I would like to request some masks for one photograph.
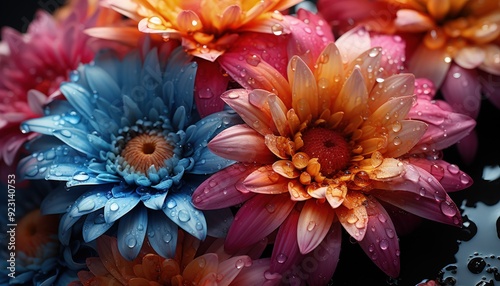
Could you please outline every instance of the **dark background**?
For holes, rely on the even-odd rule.
[[[331,285],[414,285],[426,278],[436,278],[441,270],[449,264],[457,262],[454,257],[459,245],[458,241],[472,235],[469,229],[462,229],[425,220],[411,233],[400,237],[401,259],[401,276],[397,279],[390,279],[377,268],[365,254],[358,245],[351,243],[346,235],[344,235],[340,260]],[[479,148],[475,161],[468,165],[464,165],[453,146],[445,151],[444,159],[461,167],[461,169],[473,177],[475,184],[469,189],[450,194],[459,207],[465,199],[472,208],[475,202],[483,202],[489,205],[495,205],[500,199],[500,184],[498,180],[489,183],[481,178],[484,166],[497,166],[500,162],[500,145],[496,139],[500,130],[500,112],[485,99],[483,99],[479,119],[478,117],[476,130],[479,136]],[[56,7],[63,3],[63,0],[8,0],[2,2],[0,13],[0,26],[9,26],[23,32],[27,29],[28,25],[37,9],[42,9],[53,12]],[[468,286],[461,283],[458,276],[456,285]],[[491,244],[500,244],[498,239]],[[496,281],[496,285],[500,285],[500,281]],[[481,276],[477,276],[479,282]],[[457,261],[464,263],[468,261]]]

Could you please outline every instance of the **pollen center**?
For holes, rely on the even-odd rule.
[[[127,161],[127,163],[137,171],[145,173],[152,166],[154,166],[156,170],[164,166],[166,160],[172,157],[174,148],[164,137],[156,135],[141,134],[129,140],[120,155]]]
[[[300,150],[308,155],[312,158],[317,158],[321,166],[321,173],[326,176],[332,175],[336,172],[346,167],[350,160],[350,148],[344,137],[340,134],[332,130],[318,127],[307,130],[302,133],[302,139],[304,143],[303,147]]]

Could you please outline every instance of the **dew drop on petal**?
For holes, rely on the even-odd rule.
[[[288,257],[283,253],[280,253],[276,258],[277,262],[281,264],[285,263]]]
[[[177,206],[177,202],[176,204],[175,200],[169,200],[167,203],[167,208],[171,209]]]
[[[95,206],[94,200],[87,198],[83,200],[78,204],[77,209],[81,212],[89,211],[93,209]]]
[[[271,28],[272,33],[277,36],[279,36],[283,34],[284,30],[283,26],[280,24],[274,24]]]
[[[454,164],[450,164],[447,169],[448,169],[448,171],[452,174],[458,174],[460,170],[458,166]]]
[[[235,267],[238,269],[240,269],[244,267],[245,265],[244,261],[242,259],[238,259],[235,263]]]
[[[119,205],[116,203],[112,203],[110,206],[110,210],[113,211],[117,211],[119,209]]]
[[[89,179],[89,175],[86,173],[82,171],[75,173],[72,178],[73,180],[80,181],[85,181]]]
[[[170,243],[170,242],[172,239],[172,235],[170,233],[166,233],[163,237],[163,241],[166,243]]]
[[[69,79],[73,82],[77,82],[80,78],[80,74],[79,71],[75,70],[71,71],[69,75]]]
[[[454,207],[454,206],[451,202],[447,201],[443,201],[442,203],[441,201],[440,207],[443,214],[447,216],[452,217],[456,215],[457,211]]]
[[[389,244],[387,240],[386,239],[382,239],[379,243],[379,245],[382,250],[386,250],[388,248]]]
[[[137,242],[137,240],[133,237],[129,237],[126,242],[128,247],[130,248],[134,248],[136,246]]]
[[[307,226],[307,230],[310,231],[312,231],[316,226],[317,225],[316,222],[312,221],[310,221]]]
[[[395,233],[393,229],[387,228],[386,229],[386,233],[387,237],[392,239],[393,238],[395,237]]]
[[[231,99],[235,99],[239,98],[239,94],[236,92],[230,92],[228,95],[229,98]]]
[[[276,208],[276,205],[272,204],[267,204],[265,207],[268,212],[271,213],[275,212]]]
[[[180,210],[178,213],[178,219],[182,222],[186,222],[190,220],[191,218],[189,214],[186,210]]]

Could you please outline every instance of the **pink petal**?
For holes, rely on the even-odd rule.
[[[450,112],[450,111],[442,109],[438,101],[431,101],[418,98],[417,103],[413,106],[408,115],[409,118],[421,120],[428,124],[428,128],[426,132],[419,143],[413,148],[413,152],[422,152],[422,150],[429,150],[431,149],[442,150],[456,143],[467,135],[476,126],[476,121],[468,116],[463,114]]]
[[[410,158],[409,160],[411,164],[415,165],[423,169],[435,177],[447,192],[452,192],[461,190],[465,189],[469,187],[473,184],[473,179],[468,175],[459,169],[457,165],[448,163],[448,162],[441,160],[429,160],[421,158]]]
[[[387,212],[381,204],[377,200],[372,197],[367,197],[368,227],[363,240],[358,243],[364,251],[375,264],[388,275],[392,277],[396,277],[399,276],[400,268],[399,247],[398,238],[395,231],[395,228]]]
[[[245,255],[239,256],[232,257],[224,261],[220,262],[217,273],[222,275],[222,280],[217,280],[216,285],[221,286],[226,286],[230,284],[239,274],[243,269],[252,265],[252,259]]]
[[[329,42],[333,42],[334,38],[330,28],[320,16],[304,9],[299,9],[297,12],[297,18],[301,21],[297,21],[296,17],[288,16],[284,16],[290,24],[291,33],[288,45],[288,51],[289,57],[292,55],[299,55],[308,65],[312,69],[316,60]]]
[[[288,193],[275,195],[257,195],[246,201],[238,211],[230,228],[226,237],[225,250],[229,253],[235,252],[242,248],[250,246],[258,242],[279,227],[286,218],[296,203],[291,201]]]
[[[444,99],[450,104],[454,111],[460,113],[468,115],[473,118],[477,118],[480,110],[481,100],[481,86],[478,80],[479,76],[476,70],[465,69],[455,64],[452,64],[442,85],[441,89]]]
[[[414,84],[414,92],[417,97],[430,100],[431,99],[433,99],[436,93],[436,89],[433,82],[430,80],[426,78],[416,78]]]
[[[254,171],[245,178],[241,184],[236,186],[240,191],[246,191],[255,193],[268,194],[275,194],[288,192],[288,187],[289,179],[284,177],[273,171],[272,167],[268,165],[259,168]]]
[[[307,280],[309,285],[326,285],[335,272],[339,259],[341,248],[342,231],[341,224],[336,221],[331,226],[329,231],[321,243],[311,252],[307,255],[303,261],[316,262],[317,267],[311,272]]]
[[[272,91],[279,96],[289,94],[289,85],[285,78],[288,61],[286,46],[286,37],[277,37],[273,35],[257,33],[246,33],[241,35],[231,48],[218,58],[218,62],[233,79],[244,88],[255,89],[259,88]]]
[[[371,47],[382,47],[383,53],[381,60],[380,66],[384,69],[380,77],[385,78],[394,74],[398,74],[402,72],[405,68],[404,64],[406,60],[406,43],[400,36],[396,35],[388,35],[371,33]]]
[[[465,164],[471,164],[474,160],[478,151],[478,136],[475,130],[472,130],[469,134],[460,140],[456,145],[458,149],[460,155]]]
[[[297,223],[299,219],[300,213],[295,207],[290,213],[278,230],[271,256],[271,263],[269,271],[273,273],[279,273],[284,274],[288,270],[302,258],[302,254],[300,253],[297,241]]]
[[[259,102],[267,102],[268,95],[272,93],[262,90],[255,90],[251,91],[243,89],[234,89],[228,91],[221,95],[222,100],[228,104],[233,109],[237,112],[246,123],[262,135],[271,134],[277,132],[276,128],[274,125],[269,109],[264,106],[257,106],[251,102],[257,97],[263,98]]]
[[[263,259],[253,260],[251,266],[243,268],[237,277],[233,280],[232,285],[254,285],[271,286],[278,285],[281,281],[281,275],[276,273],[270,274],[269,270],[270,264],[270,258],[265,258]]]
[[[198,111],[201,117],[203,117],[216,112],[222,111],[224,107],[224,103],[220,97],[221,94],[226,91],[228,85],[229,79],[222,70],[219,64],[201,59],[197,59],[198,67],[195,82],[195,100]]]
[[[318,200],[310,199],[312,200],[307,200],[301,212],[297,227],[297,236],[300,252],[306,254],[310,252],[318,246],[323,241],[335,218],[335,211],[333,210],[328,202],[319,202]]]
[[[448,195],[436,178],[420,167],[412,165],[405,165],[405,173],[403,178],[399,181],[393,180],[390,184],[383,182],[374,182],[373,189],[371,194],[380,199],[409,212],[428,219],[456,226],[460,226],[462,221],[460,211],[453,201]]]
[[[408,62],[408,70],[413,73],[414,73],[415,77],[427,78],[431,80],[436,87],[440,88],[443,81],[448,71],[451,62],[451,58],[446,54],[446,51],[439,49],[432,50],[428,48],[423,44],[420,44],[412,55]]]
[[[235,125],[221,132],[209,142],[208,147],[212,152],[224,158],[241,162],[257,162],[263,164],[275,162],[276,157],[267,147],[264,142],[264,137],[256,131],[245,124],[241,124],[239,125]]]
[[[204,210],[218,209],[237,205],[249,199],[255,195],[252,193],[242,193],[235,188],[236,184],[244,179],[250,173],[257,168],[256,166],[241,164],[234,164],[216,173],[211,176],[201,184],[197,188],[192,195],[192,201],[195,207]]]

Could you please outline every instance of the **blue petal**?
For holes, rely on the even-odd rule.
[[[95,65],[86,65],[84,70],[90,89],[99,97],[101,97],[108,102],[113,104],[120,105],[120,99],[121,91],[114,78],[110,76],[107,72],[100,67]]]
[[[106,223],[104,219],[104,215],[102,211],[98,211],[89,214],[86,218],[82,230],[83,238],[85,242],[92,241],[100,236],[106,232],[112,225],[113,227],[114,222]]]
[[[154,188],[158,190],[165,190],[170,189],[173,183],[173,180],[171,179],[166,179],[155,185],[151,187]]]
[[[140,196],[134,193],[129,196],[118,198],[110,198],[106,203],[104,210],[104,217],[106,222],[109,223],[113,222],[123,216],[131,210],[138,204],[140,200]]]
[[[172,125],[178,130],[182,130],[184,129],[187,122],[186,119],[186,111],[184,107],[182,106],[178,108],[177,109],[173,117],[172,118]]]
[[[174,258],[176,251],[178,226],[169,219],[162,213],[150,212],[148,223],[148,228],[147,233],[149,242],[155,251],[161,256],[167,258]]]
[[[68,207],[79,197],[87,190],[83,189],[73,189],[69,191],[64,188],[57,188],[49,193],[44,199],[41,204],[40,209],[42,214],[45,215],[54,214],[65,213]]]
[[[69,216],[82,216],[103,208],[108,200],[109,190],[109,186],[104,186],[106,187],[93,189],[90,191],[85,193],[76,200],[68,211]]]
[[[70,83],[66,82],[61,84],[60,88],[61,92],[65,95],[66,98],[77,111],[79,113],[84,116],[88,120],[92,120],[92,114],[95,107],[91,100],[92,97],[88,91],[88,90],[77,84],[69,82]]]
[[[78,115],[75,111],[72,116],[74,120],[70,118],[70,115],[58,114],[52,114],[48,116],[32,119],[25,121],[21,124],[21,130],[26,133],[29,132],[34,132],[47,135],[52,135],[53,131],[66,129],[73,130],[85,130],[87,133],[88,126],[86,123],[82,123],[82,120],[78,119]]]
[[[187,194],[183,193],[175,193],[168,196],[165,204],[163,210],[168,217],[175,223],[180,227],[187,231],[190,234],[201,240],[205,239],[207,232],[207,226],[205,218],[202,212],[194,208],[191,202],[191,196]]]
[[[74,149],[81,152],[93,157],[99,157],[99,152],[93,146],[93,145],[88,142],[88,132],[76,129],[63,129],[59,130],[54,130],[53,135]]]
[[[212,237],[221,238],[226,237],[230,226],[234,219],[232,211],[228,207],[223,209],[215,210],[204,210],[203,212],[205,217],[207,221],[208,229],[208,235]]]
[[[58,233],[60,242],[64,245],[68,245],[70,241],[71,235],[71,227],[81,218],[79,217],[75,217],[69,216],[66,212],[61,218],[59,225],[59,229]]]
[[[175,110],[182,105],[186,109],[189,123],[190,117],[193,107],[194,95],[193,97],[194,85],[197,68],[197,63],[192,61],[192,56],[191,56],[184,52],[182,48],[179,48],[173,51],[166,66],[164,76],[164,80],[170,80],[174,83],[173,90],[175,92],[163,95],[171,95],[175,98],[165,98],[168,104],[173,104],[169,110]],[[164,92],[166,87],[164,86]]]
[[[35,271],[29,271],[22,273],[15,276],[15,278],[9,280],[9,284],[7,285],[15,285],[17,284],[22,285],[26,283],[30,280],[32,280],[33,276],[35,275]]]
[[[134,124],[136,120],[141,119],[143,118],[143,114],[138,106],[136,101],[132,99],[128,96],[124,95],[123,97],[124,105],[124,115],[130,122],[134,122]]]
[[[164,202],[168,192],[162,192],[164,193],[160,193],[149,195],[147,199],[143,199],[143,202],[146,207],[153,210],[160,210],[163,206]]]
[[[139,252],[142,246],[144,240],[147,227],[148,223],[148,213],[146,208],[140,206],[135,208],[122,218],[119,223],[117,232],[118,242],[118,248],[121,254],[125,259],[130,260],[135,259]]]
[[[231,165],[235,163],[235,161],[226,159],[218,156],[213,153],[206,147],[198,149],[193,156],[195,160],[195,164],[193,168],[189,172],[193,174],[212,174]]]

